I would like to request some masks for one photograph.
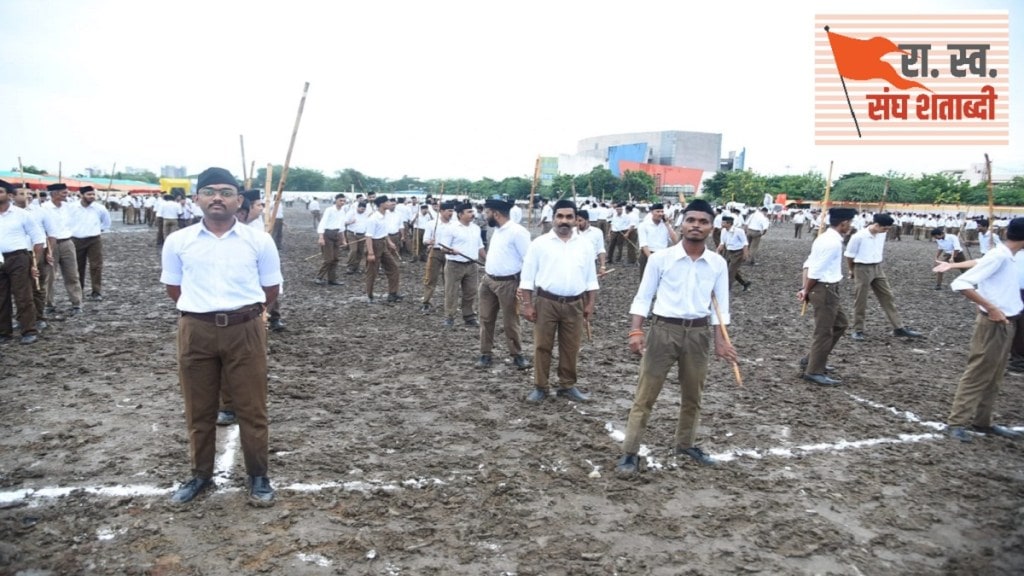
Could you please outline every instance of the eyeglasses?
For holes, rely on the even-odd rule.
[[[207,187],[198,190],[198,194],[205,197],[212,197],[218,194],[223,198],[230,198],[234,197],[239,193],[233,189],[229,189],[211,188]]]

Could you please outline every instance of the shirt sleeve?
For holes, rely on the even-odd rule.
[[[535,279],[539,263],[539,255],[538,242],[542,236],[537,239],[532,241],[527,248],[525,255],[520,279],[519,288],[523,290],[529,290],[531,291],[535,289]]]
[[[258,272],[261,286],[268,287],[279,285],[283,282],[283,276],[281,272],[280,259],[279,254],[271,236],[265,233],[258,234],[260,244],[257,259]]]
[[[977,262],[975,266],[965,272],[952,281],[950,286],[951,290],[958,292],[969,289],[976,289],[980,282],[986,279],[998,270],[1001,264],[998,253],[994,252],[989,252]]]
[[[717,300],[718,304],[718,313],[714,310],[714,300],[712,304],[711,324],[716,325],[723,324],[727,325],[731,324],[730,299],[728,269],[727,265],[719,265],[712,294],[713,298]],[[718,314],[719,312],[721,316],[719,323]]]
[[[180,286],[182,282],[182,264],[178,250],[179,240],[185,235],[170,235],[165,240],[161,256],[162,268],[160,282],[166,285]]]
[[[644,271],[640,285],[635,296],[631,304],[629,312],[631,315],[646,316],[650,310],[652,302],[656,294],[660,280],[662,258],[655,254],[655,257],[649,262]]]
[[[859,249],[859,246],[861,242],[861,236],[858,234],[854,234],[850,239],[845,252],[844,251],[844,256],[848,258],[855,258]]]

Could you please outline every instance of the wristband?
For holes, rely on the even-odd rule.
[[[631,330],[628,335],[630,338],[634,336],[643,336],[644,334],[643,330]]]

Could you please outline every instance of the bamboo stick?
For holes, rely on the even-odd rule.
[[[834,162],[830,160],[830,165],[828,174],[828,178],[826,182],[826,190],[822,205],[822,213],[820,218],[818,231],[815,238],[820,237],[824,230],[825,223],[830,201],[830,194],[831,180]],[[800,315],[801,317],[805,315],[808,305],[807,297],[810,295],[805,293],[805,298],[803,302]]]
[[[307,95],[309,87],[309,82],[306,82],[304,87],[291,137],[289,146],[279,182],[277,192],[275,196],[270,216],[265,228],[268,233],[273,230],[274,225],[286,182],[291,158]]]

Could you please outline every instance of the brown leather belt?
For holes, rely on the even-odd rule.
[[[25,254],[25,255],[29,254],[29,250],[25,249],[17,250],[2,253],[5,258],[18,255]]]
[[[684,327],[707,327],[709,324],[709,318],[707,317],[692,319],[673,318],[654,315],[653,317],[656,321],[674,325],[680,325]]]
[[[262,314],[263,308],[261,304],[254,304],[237,310],[224,312],[195,313],[191,312],[181,312],[181,316],[188,317],[214,324],[219,327],[225,327],[244,323],[252,320]]]
[[[519,273],[511,275],[505,276],[499,276],[488,274],[491,279],[497,281],[505,281],[518,280],[520,277]]]
[[[570,296],[560,296],[547,291],[537,286],[536,291],[537,296],[562,303],[569,303],[577,301],[581,299],[583,295],[581,294]]]

